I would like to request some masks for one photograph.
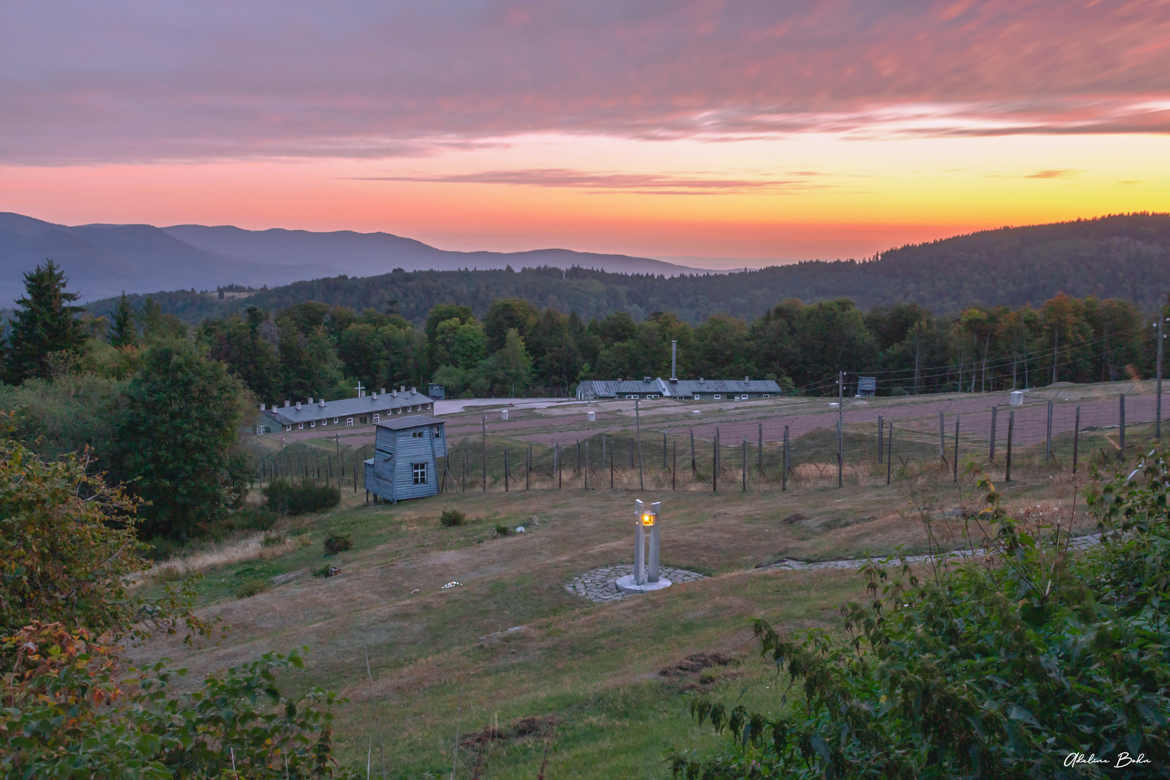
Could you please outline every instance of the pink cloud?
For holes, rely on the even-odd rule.
[[[1093,4],[1054,0],[889,0],[800,0],[786,4],[772,1],[656,0],[618,5],[547,1],[397,4],[356,0],[339,9],[314,3],[262,0],[215,11],[175,0],[147,4],[115,0],[66,10],[49,3],[0,6],[0,28],[13,31],[0,55],[0,101],[6,112],[0,127],[0,161],[25,164],[289,156],[366,158],[425,155],[449,145],[535,132],[598,134],[640,139],[697,138],[713,141],[750,136],[814,132],[853,133],[860,137],[1169,132],[1170,4],[1162,0]]]

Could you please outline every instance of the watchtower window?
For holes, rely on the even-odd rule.
[[[411,432],[412,438],[417,438],[419,439],[424,438],[424,432],[420,430]]]
[[[419,463],[412,463],[412,480],[414,485],[423,485],[427,484],[427,462],[421,462]]]

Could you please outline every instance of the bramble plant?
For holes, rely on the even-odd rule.
[[[700,699],[691,707],[697,719],[731,735],[729,747],[713,755],[678,752],[670,759],[676,777],[811,777],[1106,776],[1115,759],[1136,761],[1126,766],[1129,776],[1162,776],[1170,759],[1170,549],[1170,518],[1166,515],[1170,468],[1163,453],[1151,452],[1131,475],[1114,478],[1088,494],[1103,533],[1100,546],[1072,555],[1066,528],[1034,525],[1006,514],[993,485],[984,481],[988,501],[973,522],[988,534],[986,557],[938,568],[921,580],[905,563],[893,576],[876,564],[863,569],[869,601],[843,607],[847,640],[819,630],[788,638],[761,620],[754,625],[763,652],[790,681],[772,714]],[[1065,766],[1070,753],[1107,757],[1109,764]]]

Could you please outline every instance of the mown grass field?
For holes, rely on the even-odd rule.
[[[729,484],[716,495],[701,489],[675,493],[661,486],[641,491],[601,487],[454,493],[397,505],[366,505],[362,494],[343,493],[343,505],[325,514],[283,519],[269,535],[273,544],[247,559],[205,564],[198,586],[201,614],[218,620],[217,636],[190,647],[163,639],[137,651],[142,659],[169,656],[197,677],[272,651],[308,648],[307,670],[289,684],[331,687],[349,699],[338,710],[336,742],[344,762],[387,777],[512,776],[581,777],[661,777],[669,774],[665,756],[673,749],[712,749],[719,740],[690,720],[688,704],[698,694],[779,707],[782,681],[756,654],[750,623],[761,616],[792,632],[816,625],[838,631],[840,604],[863,596],[863,581],[855,571],[782,571],[756,568],[781,558],[816,560],[925,551],[931,543],[949,548],[964,545],[963,513],[977,507],[982,496],[968,473],[953,485],[940,465],[904,471],[890,488],[870,480],[796,482],[788,492]],[[615,603],[597,605],[568,593],[563,585],[581,572],[630,560],[633,499],[637,496],[663,500],[663,564],[708,574],[706,579]],[[1019,453],[1020,477],[1002,488],[1009,503],[1074,522],[1069,506],[1077,484],[1065,470],[1038,462],[1034,453]],[[324,558],[322,540],[338,532],[351,537],[352,550]],[[464,526],[442,527],[437,518],[445,508],[459,509],[470,518]],[[341,569],[339,577],[317,578],[311,572],[328,563]],[[267,588],[247,598],[236,597],[249,582]],[[1082,512],[1073,524],[1084,531],[1093,524]],[[499,537],[496,526],[528,530]]]

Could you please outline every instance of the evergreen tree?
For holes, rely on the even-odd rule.
[[[18,384],[31,377],[47,378],[49,374],[50,355],[61,352],[77,353],[86,339],[76,315],[82,308],[71,305],[80,296],[65,289],[67,281],[63,271],[51,260],[24,275],[26,295],[17,301],[18,308],[12,320],[5,368],[8,382]]]
[[[136,325],[133,312],[126,294],[123,292],[115,309],[113,322],[110,334],[110,344],[119,347],[130,346],[136,343],[137,339]]]

